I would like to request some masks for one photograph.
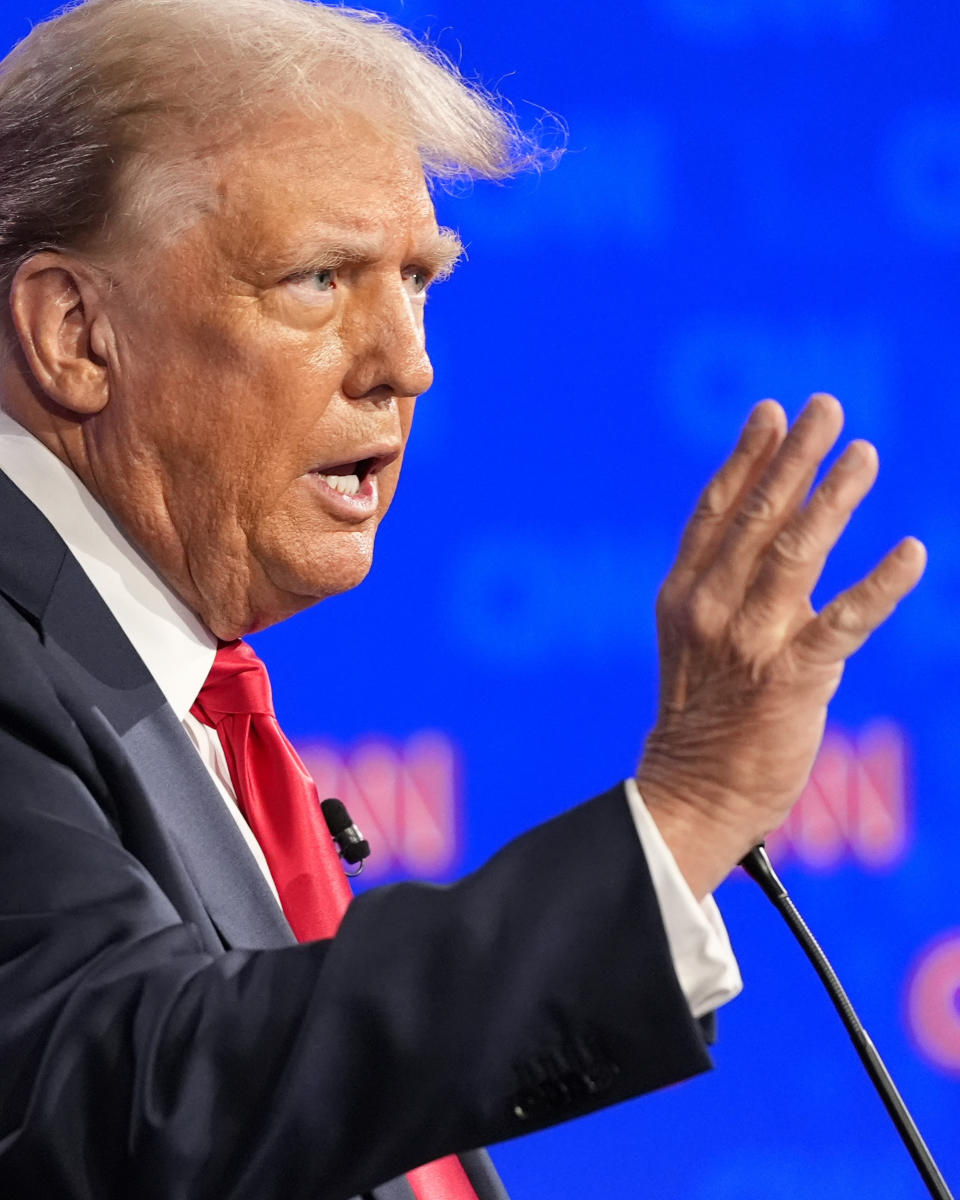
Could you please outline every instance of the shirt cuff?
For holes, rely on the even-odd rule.
[[[647,863],[660,908],[676,975],[694,1018],[705,1016],[738,995],[742,989],[742,978],[722,919],[712,895],[698,903],[686,882],[645,803],[633,778],[628,778],[624,784],[628,804]]]

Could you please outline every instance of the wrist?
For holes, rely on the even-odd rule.
[[[637,770],[636,781],[645,805],[692,892],[699,901],[714,891],[743,857],[764,835],[754,834],[744,821],[731,817],[731,799],[715,794],[720,790],[693,779],[685,780],[674,772],[666,774],[645,761]]]

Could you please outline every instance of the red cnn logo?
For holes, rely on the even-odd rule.
[[[828,728],[808,784],[784,826],[767,840],[770,853],[777,861],[792,859],[814,870],[827,870],[850,860],[872,869],[890,868],[905,856],[909,838],[907,746],[903,730],[891,721],[876,721],[855,735]]]
[[[927,1060],[945,1073],[960,1077],[960,930],[955,930],[939,938],[922,952],[914,966],[907,986],[906,997],[907,1025],[918,1049]]]
[[[371,736],[348,749],[325,742],[301,743],[296,747],[317,785],[320,797],[333,796],[343,801],[352,818],[371,845],[371,855],[366,864],[365,877],[374,878],[397,872],[435,878],[444,876],[457,863],[462,846],[458,755],[452,741],[440,732],[425,731],[401,741]]]

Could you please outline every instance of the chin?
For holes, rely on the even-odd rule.
[[[246,636],[277,624],[327,598],[347,591],[359,585],[369,573],[373,557],[374,531],[339,534],[334,538],[325,538],[319,547],[314,543],[300,553],[262,554],[255,557],[259,582],[245,588],[227,589],[228,595],[221,597],[222,603],[206,610],[201,606],[196,609],[198,615],[215,636],[224,641]]]
[[[299,545],[264,548],[254,557],[259,567],[260,583],[248,591],[242,603],[246,615],[236,623],[243,628],[238,632],[230,621],[231,633],[227,635],[214,625],[210,626],[219,637],[227,639],[258,631],[284,620],[329,597],[343,593],[359,585],[367,577],[373,561],[374,530],[341,532]]]
[[[312,545],[294,558],[277,565],[278,569],[270,572],[271,581],[282,590],[300,598],[302,607],[347,591],[359,585],[367,576],[372,566],[375,530],[359,532],[345,532],[323,538],[319,545]]]

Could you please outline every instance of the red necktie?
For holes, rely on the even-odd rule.
[[[290,742],[280,730],[273,710],[272,693],[265,666],[250,646],[240,640],[221,646],[206,681],[190,712],[203,724],[215,728],[222,744],[239,806],[264,853],[285,915],[300,942],[334,937],[352,894],[322,816],[315,784]],[[453,1155],[409,1172],[407,1177],[418,1200],[477,1200],[459,1159]]]

